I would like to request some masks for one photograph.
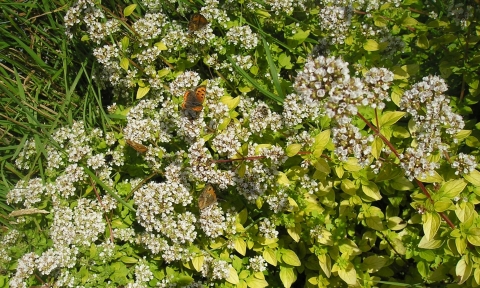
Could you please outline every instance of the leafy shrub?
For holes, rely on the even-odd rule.
[[[56,130],[42,155],[38,155],[33,140],[29,140],[15,162],[20,169],[33,170],[39,156],[45,162],[40,174],[18,182],[8,195],[8,202],[21,205],[15,225],[3,237],[2,260],[12,272],[10,287],[32,286],[44,282],[62,287],[84,286],[131,287],[158,286],[201,287],[202,283],[217,286],[263,287],[270,286],[367,287],[427,283],[455,283],[476,286],[480,283],[479,257],[476,246],[480,246],[480,223],[476,210],[480,184],[472,122],[463,122],[471,109],[459,100],[472,104],[478,96],[478,80],[473,79],[475,59],[459,68],[454,55],[478,39],[467,33],[477,26],[474,7],[456,3],[429,6],[413,1],[390,1],[381,5],[373,1],[339,2],[343,1],[295,1],[206,2],[189,23],[184,16],[197,11],[184,3],[144,1],[143,6],[129,5],[121,17],[90,1],[78,1],[64,16],[68,34],[94,45],[93,54],[101,65],[94,78],[98,86],[113,90],[115,101],[108,108],[110,121],[103,130],[80,121]],[[437,73],[450,80],[461,76],[471,89],[453,102],[448,96],[448,85]],[[464,60],[477,54],[476,46]],[[206,100],[201,98],[205,86]]]

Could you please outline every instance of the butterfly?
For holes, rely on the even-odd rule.
[[[145,153],[148,149],[147,147],[141,144],[128,139],[127,138],[126,143],[138,152],[143,153]]]
[[[189,90],[185,92],[183,102],[181,106],[185,114],[190,120],[197,119],[199,115],[203,108],[203,103],[205,99],[206,91],[206,86],[197,86],[194,90]]]
[[[200,30],[208,24],[208,21],[202,14],[198,13],[194,13],[191,17],[189,22],[188,25],[188,32],[192,32]]]
[[[207,184],[200,195],[198,199],[198,205],[201,210],[205,209],[206,208],[215,203],[216,203],[217,200],[214,188],[211,184]]]

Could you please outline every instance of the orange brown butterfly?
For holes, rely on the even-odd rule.
[[[192,32],[200,30],[208,24],[208,21],[202,14],[198,13],[194,13],[191,17],[189,22],[188,25],[188,32]]]
[[[190,120],[197,119],[199,115],[203,108],[203,103],[205,99],[206,91],[206,86],[202,85],[197,87],[193,90],[189,90],[185,92],[183,102],[181,106],[185,114]]]
[[[148,149],[147,147],[141,144],[128,139],[127,138],[126,143],[130,146],[135,150],[140,153],[145,153]]]
[[[206,208],[215,203],[216,203],[217,200],[214,188],[211,184],[207,184],[200,195],[198,199],[198,205],[201,211],[202,210]]]

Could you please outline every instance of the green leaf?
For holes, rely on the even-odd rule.
[[[331,171],[331,169],[328,162],[324,159],[322,158],[318,158],[316,162],[315,160],[314,166],[316,169],[318,171],[325,174],[329,174]]]
[[[279,97],[261,85],[253,78],[240,67],[239,67],[233,59],[228,55],[226,55],[226,57],[237,72],[249,82],[264,95],[279,103],[283,103],[283,98]]]
[[[246,282],[248,287],[255,288],[259,288],[268,287],[268,282],[263,279],[259,279],[252,276],[248,278],[247,277]]]
[[[357,281],[356,280],[356,271],[352,263],[348,263],[347,267],[344,269],[339,269],[338,272],[339,277],[348,284],[351,285],[355,285]]]
[[[153,45],[155,46],[161,51],[169,50],[168,49],[168,47],[162,42],[158,42]]]
[[[393,217],[388,218],[387,227],[391,230],[395,231],[400,230],[406,227],[408,223],[401,218],[397,216],[395,216]]]
[[[276,254],[274,250],[268,247],[267,246],[263,252],[263,257],[267,263],[268,263],[274,266],[277,266],[277,261]]]
[[[383,256],[378,256],[374,255],[376,256],[372,256],[365,258],[362,264],[362,269],[367,271],[369,273],[374,273],[378,271],[382,268],[386,266],[385,265],[389,260],[387,257]]]
[[[429,240],[433,239],[439,228],[441,223],[441,219],[438,213],[427,212],[424,216],[425,221],[424,219],[423,229],[426,237],[428,241]]]
[[[225,280],[230,283],[235,285],[239,283],[239,278],[237,272],[234,268],[230,266],[229,269],[229,275]]]
[[[121,47],[123,51],[127,50],[127,49],[129,46],[130,41],[128,37],[126,36],[122,38],[121,41]]]
[[[270,52],[270,44],[266,41],[264,37],[262,37],[262,41],[265,52],[266,58],[269,66],[270,74],[271,78],[272,76],[272,81],[275,87],[275,89],[280,98],[284,100],[285,96],[283,89],[282,89],[280,81],[278,77],[279,72],[278,72]]]
[[[436,249],[442,246],[443,241],[439,240],[433,240],[435,239],[429,240],[428,241],[425,235],[420,241],[418,245],[419,248],[426,249]]]
[[[125,70],[128,71],[129,66],[129,62],[128,58],[122,58],[120,62],[120,67]]]
[[[296,223],[295,226],[296,227],[290,228],[291,227],[287,228],[288,235],[289,234],[295,242],[299,242],[300,239],[301,227],[300,223]]]
[[[142,98],[149,92],[150,88],[149,86],[145,87],[139,87],[137,91],[137,94],[136,99],[140,99]]]
[[[234,247],[237,252],[243,256],[245,256],[246,252],[246,242],[241,238],[236,238],[234,241]]]
[[[421,48],[422,49],[428,49],[430,46],[429,41],[426,35],[425,34],[421,34],[417,39],[416,43],[417,47]]]
[[[369,39],[364,43],[363,48],[367,51],[377,51],[379,50],[379,46],[378,42],[372,39]]]
[[[441,189],[439,191],[442,195],[444,197],[452,199],[459,195],[464,189],[467,185],[467,182],[463,179],[455,179],[457,180],[453,180],[449,181],[442,185]]]
[[[281,53],[278,58],[278,62],[281,67],[285,67],[287,69],[291,69],[293,66],[291,62],[291,57],[284,53]]]
[[[383,114],[380,119],[380,127],[386,127],[391,126],[399,121],[407,113],[405,112],[400,112],[394,111],[396,112],[390,112],[390,111]]]
[[[419,180],[426,183],[440,183],[444,182],[444,180],[442,176],[440,175],[435,171],[433,171],[433,175],[428,175],[424,178],[418,178],[418,180]]]
[[[228,96],[223,96],[220,98],[220,102],[226,105],[231,110],[235,109],[239,104],[240,102],[240,97],[238,97],[232,98],[234,97],[230,96],[226,95]]]
[[[291,287],[291,285],[295,282],[297,277],[295,273],[293,268],[281,266],[280,269],[280,278],[282,282],[284,287],[287,288]]]
[[[434,203],[434,208],[436,212],[443,212],[449,209],[453,206],[453,202],[450,200],[446,198],[441,198],[444,200],[439,200]]]
[[[471,243],[472,245],[476,246],[480,246],[480,228],[472,227],[474,228],[470,228],[467,232],[467,241]]]
[[[289,186],[290,184],[290,182],[286,174],[282,172],[279,172],[277,176],[277,183],[278,183],[284,186]]]
[[[138,259],[133,257],[123,256],[119,259],[124,263],[130,264],[137,263],[138,261]]]
[[[301,144],[291,144],[287,146],[286,150],[286,154],[288,157],[292,157],[296,155],[301,150],[302,146]]]
[[[294,266],[301,266],[301,262],[295,252],[289,249],[282,249],[281,254],[282,252],[282,260],[287,264]]]
[[[319,264],[322,270],[328,278],[330,278],[331,272],[331,259],[329,255],[327,254],[323,254],[318,256],[319,262]]]
[[[313,154],[316,159],[320,158],[323,151],[329,142],[330,140],[330,130],[325,130],[315,136],[314,141],[313,150]]]
[[[373,143],[372,144],[372,155],[376,158],[374,159],[379,159],[381,154],[384,143],[381,139],[382,138],[376,137]]]
[[[463,140],[465,139],[472,134],[472,130],[460,130],[454,137],[458,140]]]
[[[362,191],[369,197],[375,200],[376,201],[382,199],[382,197],[379,191],[379,189],[377,185],[373,182],[369,181],[367,185],[362,185]]]
[[[458,278],[458,284],[460,285],[466,281],[470,276],[473,267],[471,261],[468,262],[464,259],[468,256],[463,256],[457,264],[455,270],[456,275]]]
[[[201,271],[204,261],[204,256],[197,256],[192,259],[192,264],[195,269],[197,272]]]
[[[474,215],[475,211],[473,204],[468,202],[461,202],[461,203],[457,205],[457,210],[456,208],[455,212],[459,220],[463,223],[469,220]]]
[[[137,6],[137,4],[132,4],[128,6],[124,9],[123,13],[124,11],[124,16],[127,17],[131,15],[136,8]]]
[[[349,179],[343,179],[341,182],[341,190],[347,194],[350,195],[356,195],[356,192],[357,188],[354,182]]]
[[[302,29],[297,29],[297,33],[293,35],[290,39],[296,40],[298,44],[300,44],[306,40],[310,34],[310,30],[303,31]]]
[[[474,170],[469,174],[464,176],[465,181],[466,180],[475,186],[479,187],[480,185],[480,172],[478,170]]]

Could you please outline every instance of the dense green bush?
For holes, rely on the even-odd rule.
[[[77,45],[87,44],[98,62],[91,79],[112,99],[107,105],[108,122],[99,127],[90,121],[74,121],[53,131],[43,151],[39,151],[35,137],[28,140],[14,162],[27,175],[8,191],[7,202],[17,208],[1,240],[0,263],[11,288],[47,284],[60,287],[199,287],[203,285],[253,287],[374,287],[438,285],[467,285],[472,287],[480,285],[480,219],[476,210],[480,197],[480,173],[476,170],[478,155],[478,127],[473,106],[478,100],[479,44],[478,3],[423,3],[419,1],[299,1],[208,1],[195,7],[184,1],[145,1],[118,9],[83,0],[73,4],[65,14],[66,35]]]

